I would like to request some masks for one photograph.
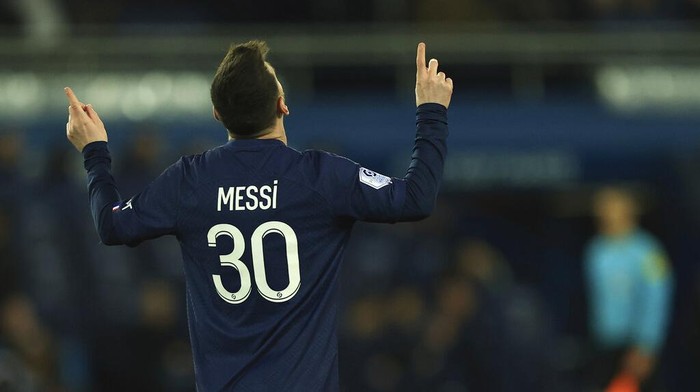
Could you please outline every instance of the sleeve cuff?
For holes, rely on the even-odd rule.
[[[109,162],[111,162],[111,158],[109,150],[107,146],[107,142],[103,141],[98,141],[90,143],[83,148],[82,152],[84,160],[84,165],[86,170],[89,170],[93,163],[97,161],[101,161],[105,159]]]
[[[108,151],[107,144],[107,142],[103,141],[96,141],[88,144],[83,148],[82,153],[85,158],[86,158],[93,153],[101,150]]]
[[[416,111],[416,118],[417,122],[426,120],[439,121],[447,124],[447,108],[441,104],[435,103],[426,103],[419,105]]]

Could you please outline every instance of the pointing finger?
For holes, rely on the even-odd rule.
[[[81,102],[77,98],[71,88],[65,86],[64,90],[70,105],[68,106],[69,112],[69,120],[71,113],[76,120],[80,120],[84,119],[88,117],[86,111],[86,106]]]
[[[438,65],[438,60],[433,58],[429,61],[428,70],[429,74],[434,75],[438,74],[437,73]]]
[[[425,53],[425,44],[422,42],[418,44],[417,51],[416,64],[418,73],[425,72],[426,68]]]
[[[65,87],[64,90],[68,100],[70,106],[73,107],[78,108],[76,109],[82,108],[82,104],[75,95],[71,88],[69,87]]]

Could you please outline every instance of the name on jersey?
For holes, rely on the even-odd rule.
[[[272,185],[264,185],[259,187],[252,185],[247,186],[223,187],[218,187],[217,207],[217,211],[221,211],[224,209],[231,211],[250,211],[259,209],[264,210],[271,209],[276,209],[277,205],[277,188],[278,180],[274,180]]]

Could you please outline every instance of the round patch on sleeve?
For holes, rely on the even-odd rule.
[[[644,275],[648,280],[652,282],[661,280],[665,278],[669,273],[669,267],[668,262],[664,254],[660,252],[654,252],[648,255],[643,266]]]
[[[388,185],[392,182],[391,178],[360,166],[359,173],[359,178],[360,182],[371,187],[375,189],[379,189]]]

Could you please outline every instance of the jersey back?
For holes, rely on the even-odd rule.
[[[358,165],[346,159],[318,151],[298,152],[279,142],[251,140],[233,142],[221,147],[181,161],[181,184],[177,234],[182,248],[187,286],[188,318],[199,390],[206,391],[232,390],[241,391],[277,390],[294,391],[330,391],[338,389],[336,336],[337,278],[344,248],[354,220],[351,211],[343,211],[342,205],[352,197],[351,187],[360,177]],[[388,219],[392,208],[385,208]],[[387,185],[391,180],[382,176]]]
[[[110,171],[111,158],[106,142],[93,142],[83,150],[92,213],[100,239],[107,245],[127,244],[133,246],[145,240],[165,235],[175,235],[180,243],[185,269],[188,321],[194,357],[197,388],[201,391],[338,391],[336,327],[337,281],[341,260],[353,223],[358,220],[377,222],[411,221],[427,217],[434,205],[446,155],[447,122],[445,106],[425,103],[417,109],[415,142],[411,163],[404,178],[390,178],[361,167],[348,159],[320,151],[299,152],[276,140],[234,140],[202,154],[183,158],[168,168],[142,191],[128,200],[122,200]]]

